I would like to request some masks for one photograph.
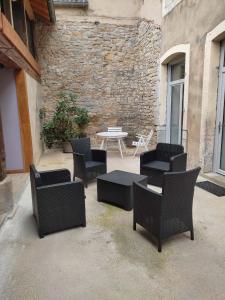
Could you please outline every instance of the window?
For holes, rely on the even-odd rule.
[[[15,0],[13,1],[12,2],[12,11],[14,28],[15,30],[19,35],[25,44],[27,44],[26,33],[25,21],[24,8],[23,1],[21,0]]]
[[[167,114],[167,142],[174,144],[182,144],[183,117],[183,110],[184,88],[185,66],[184,60],[178,62],[169,64],[168,67],[168,76],[169,80],[168,83],[169,89],[168,87]]]
[[[26,14],[26,19],[27,35],[27,41],[29,50],[34,57],[35,57],[35,49],[33,35],[34,24],[33,21],[30,20],[26,12],[25,16]]]
[[[0,3],[2,13],[3,13],[11,24],[12,24],[11,6],[11,0],[1,0]]]

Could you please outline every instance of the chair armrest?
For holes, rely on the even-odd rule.
[[[85,156],[86,155],[73,152],[74,171],[73,180],[75,180],[75,177],[78,177],[83,179],[84,181],[86,177],[85,157]]]
[[[79,168],[84,168],[85,170],[85,155],[83,154],[73,152],[74,162]]]
[[[183,154],[179,154],[170,158],[170,170],[171,172],[184,171],[186,170],[187,160],[187,153],[181,153]]]
[[[45,214],[45,210],[49,208],[53,208],[61,205],[65,205],[68,201],[76,201],[83,200],[85,199],[84,188],[84,187],[81,181],[80,180],[76,182],[70,182],[62,183],[51,185],[38,187],[37,190],[37,202],[39,214],[42,210]]]
[[[136,134],[136,137],[141,138],[147,138],[147,135],[138,134],[137,136]]]
[[[134,199],[134,214],[136,209],[144,211],[146,210],[148,214],[154,215],[160,212],[161,206],[162,194],[156,192],[138,183],[134,183],[133,185]]]
[[[71,175],[69,170],[67,169],[57,169],[59,170],[54,170],[39,172],[41,177],[42,185],[48,185],[61,183],[66,182],[70,182],[71,180]]]
[[[144,164],[151,161],[154,161],[156,157],[156,150],[150,150],[152,151],[148,151],[140,154],[140,165]]]
[[[91,149],[92,155],[92,157],[93,161],[97,161],[101,162],[106,163],[107,159],[107,152],[105,150],[93,149],[92,151]]]

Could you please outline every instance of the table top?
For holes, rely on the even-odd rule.
[[[139,182],[146,179],[146,183],[147,181],[147,176],[142,175],[128,172],[123,171],[119,170],[116,170],[109,173],[102,175],[98,176],[97,179],[114,183],[127,186],[131,186],[133,183],[134,182]]]
[[[128,133],[126,132],[110,132],[106,131],[108,132],[101,132],[97,133],[97,136],[104,138],[120,138],[127,137]]]

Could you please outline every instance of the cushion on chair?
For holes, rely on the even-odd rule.
[[[157,170],[160,170],[166,172],[170,170],[170,164],[169,162],[159,161],[155,160],[157,161],[153,161],[149,163],[142,165],[142,168]]]
[[[171,157],[172,157],[179,154],[184,153],[184,149],[182,145],[178,145],[165,143],[158,143],[156,149],[156,159],[159,161],[169,162]]]
[[[86,161],[85,164],[86,169],[90,169],[89,170],[93,168],[99,167],[100,166],[105,165],[105,163],[96,161]]]

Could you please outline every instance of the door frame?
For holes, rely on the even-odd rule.
[[[223,129],[221,128],[223,121],[225,106],[225,54],[225,40],[221,43],[220,50],[220,56],[219,77],[218,91],[217,104],[216,125],[215,143],[214,154],[214,172],[224,175],[225,175],[225,170],[220,169],[221,152],[222,142],[222,137]]]
[[[23,170],[18,170],[18,172],[29,172],[30,165],[33,163],[33,148],[32,141],[31,128],[30,117],[28,99],[26,76],[24,70],[17,70],[15,73],[15,78],[17,97],[18,104],[19,122],[21,136],[21,140],[23,157],[23,164],[24,166]],[[13,173],[16,173],[16,170],[14,170]]]
[[[178,143],[182,145],[183,135],[183,123],[184,103],[184,90],[185,78],[173,81],[171,81],[172,75],[172,66],[179,63],[183,61],[183,58],[182,60],[178,60],[174,61],[173,62],[168,64],[168,86],[167,91],[168,91],[167,95],[166,108],[166,142],[170,144],[171,132],[171,113],[172,87],[177,85],[181,86],[180,91],[180,99],[181,103],[180,108],[180,114],[179,125],[181,129],[181,130]]]

